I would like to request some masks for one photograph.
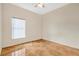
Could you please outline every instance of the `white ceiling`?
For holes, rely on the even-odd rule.
[[[46,3],[45,6],[47,7],[43,8],[35,7],[32,5],[35,3],[14,3],[14,5],[16,5],[25,9],[29,10],[38,14],[42,14],[40,15],[45,14],[56,9],[64,6],[65,5],[67,5],[67,3]]]

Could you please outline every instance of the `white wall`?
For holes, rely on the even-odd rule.
[[[3,25],[2,23],[3,27],[2,25],[3,29],[2,27],[3,31],[3,35],[2,39],[3,37],[2,43],[2,47],[5,47],[21,43],[30,41],[42,38],[45,39],[56,42],[62,44],[73,47],[78,48],[79,48],[79,43],[78,45],[79,41],[79,4],[70,4],[68,5],[53,11],[44,15],[42,15],[42,16],[29,11],[22,8],[20,8],[16,6],[9,4],[3,4]],[[26,33],[26,37],[27,38],[23,39],[12,40],[11,35],[11,20],[10,22],[12,16],[16,16],[22,18],[26,20],[26,30],[27,28]]]
[[[14,5],[8,4],[3,4],[3,34],[2,47],[5,47],[18,44],[30,41],[34,40],[41,39],[41,16],[32,12],[19,7]],[[11,27],[11,17],[13,17],[14,16],[25,19],[26,21],[26,38],[22,39],[20,39],[12,40]]]
[[[1,26],[3,25],[1,25],[2,17],[2,5],[0,3],[0,55],[1,53],[1,47],[2,49],[1,45],[2,41],[1,43],[2,35],[1,37],[2,32],[1,28],[2,30]]]
[[[79,48],[79,4],[71,4],[67,5],[63,7],[53,11],[44,15],[43,16],[43,38],[48,40],[56,42],[62,44],[73,47],[78,48]]]

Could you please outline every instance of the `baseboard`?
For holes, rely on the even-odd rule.
[[[67,44],[57,42],[52,40],[44,39],[42,40],[45,40],[56,43],[57,44],[62,45],[66,47],[73,48],[71,49],[79,50],[79,48],[74,47],[66,45]]]
[[[22,43],[11,45],[5,47],[1,47],[3,48],[1,49],[6,48],[19,45],[23,44],[28,43],[39,40],[43,40],[41,39],[35,39],[33,40],[27,41]]]
[[[57,42],[52,40],[44,39],[35,39],[30,41],[29,41],[18,44],[13,45],[5,47],[2,48],[5,48],[15,46],[23,44],[32,42],[40,40],[44,40],[52,42],[57,44],[62,45],[66,47],[68,47],[74,49],[79,50],[79,48],[77,48],[70,46],[66,45],[62,43]]]

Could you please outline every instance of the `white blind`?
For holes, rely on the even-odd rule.
[[[12,39],[25,38],[25,20],[23,20],[19,18],[13,17],[12,20]]]

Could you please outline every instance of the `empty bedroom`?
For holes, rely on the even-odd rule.
[[[0,3],[0,55],[3,56],[79,56],[79,3]]]

